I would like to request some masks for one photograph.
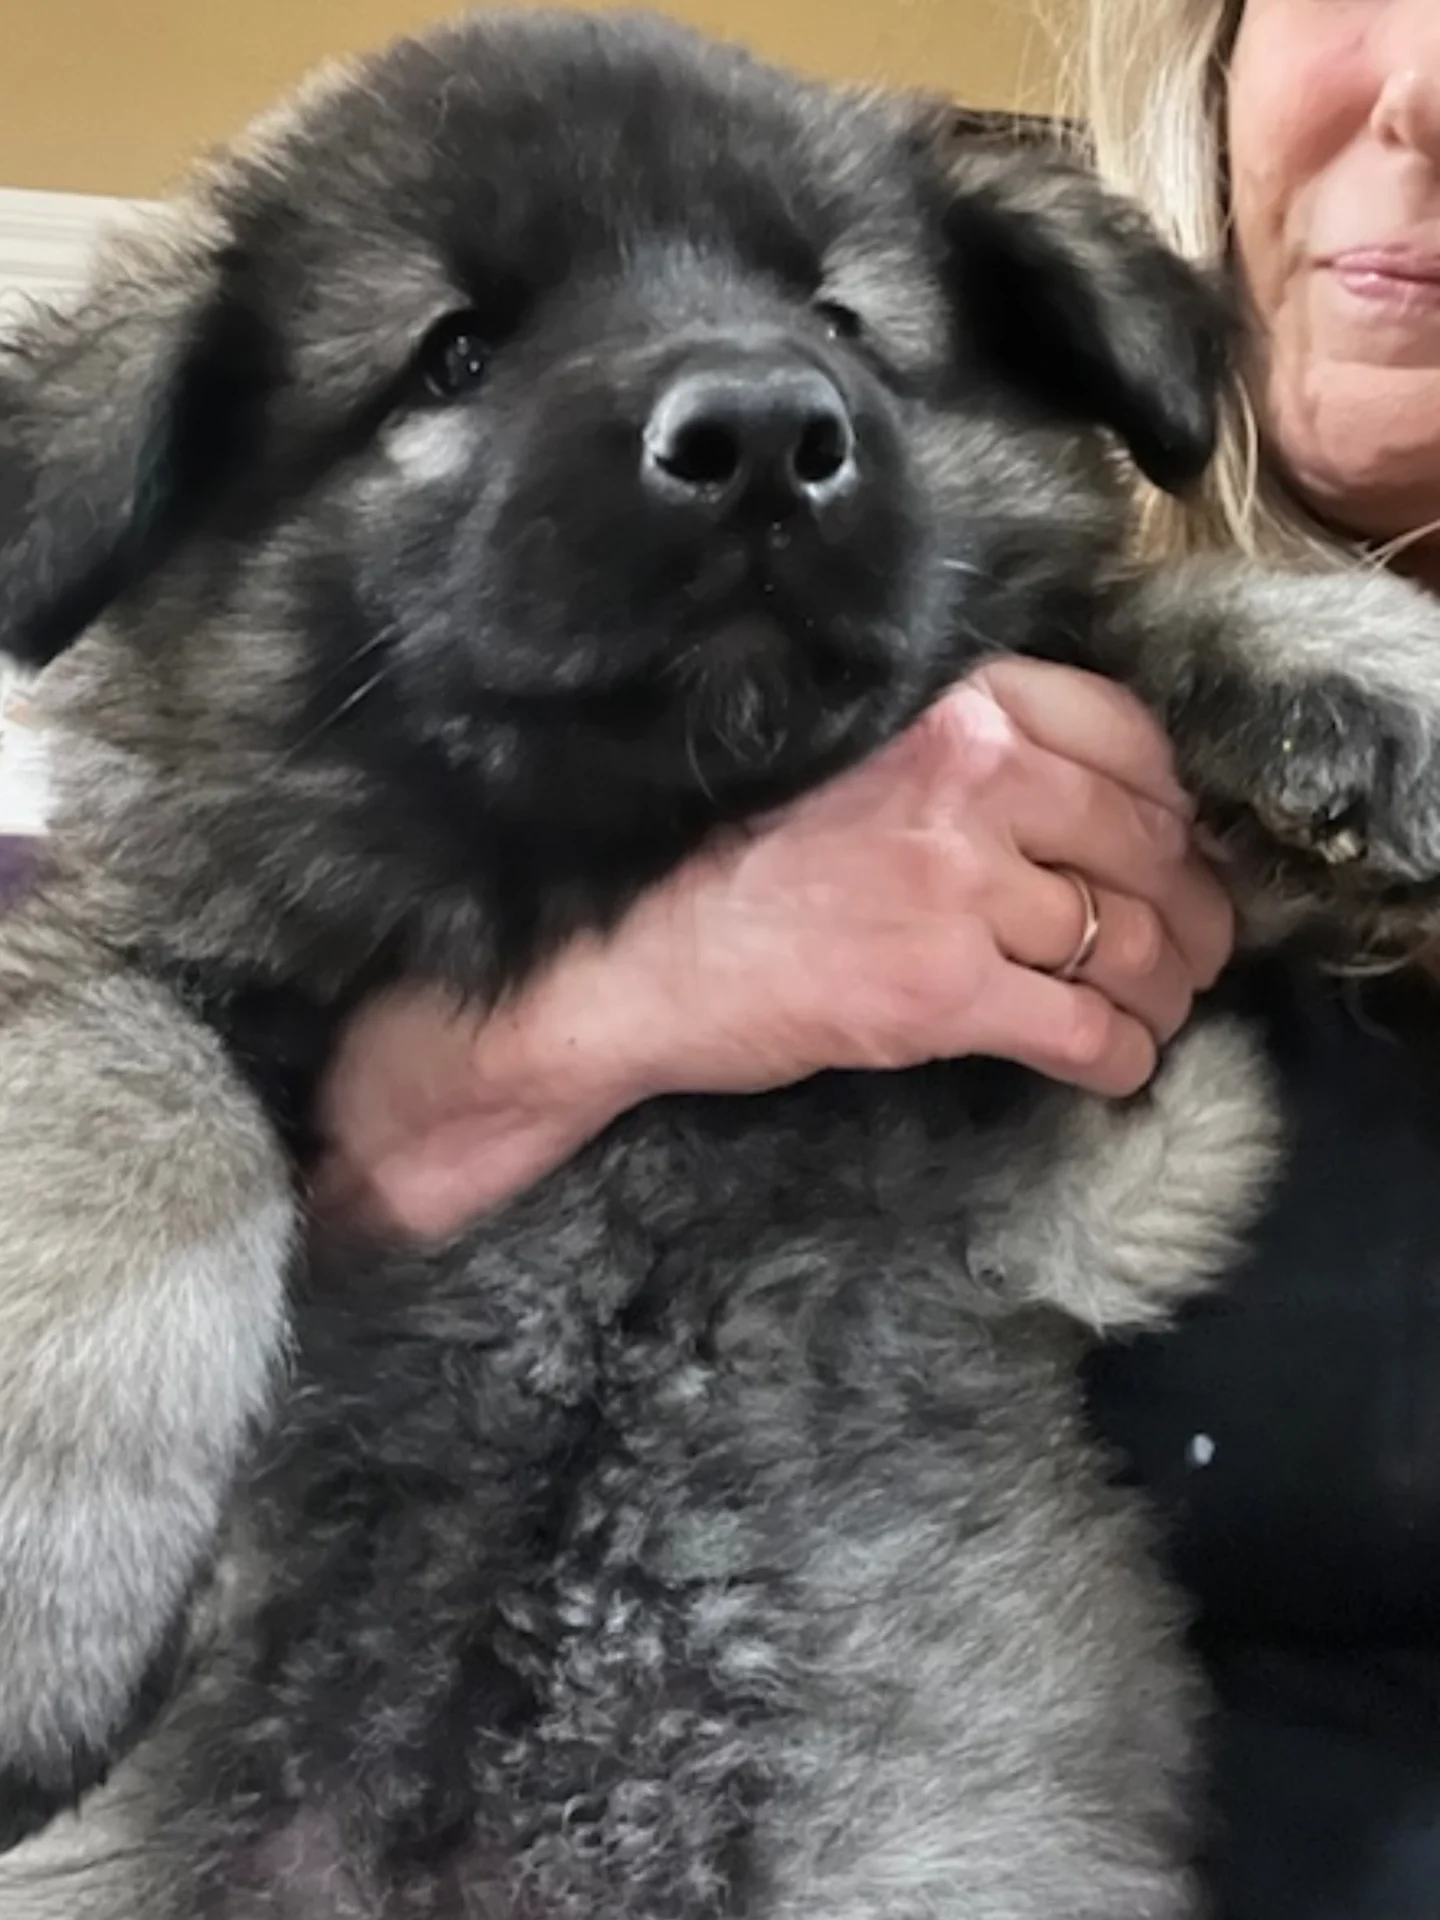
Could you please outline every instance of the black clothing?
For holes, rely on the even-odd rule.
[[[1268,961],[1238,968],[1220,996],[1262,1033],[1278,1074],[1290,1128],[1286,1173],[1223,1296],[1193,1312],[1176,1332],[1105,1349],[1090,1372],[1093,1418],[1160,1505],[1175,1569],[1200,1606],[1197,1639],[1220,1698],[1214,1745],[1217,1822],[1212,1871],[1225,1920],[1440,1920],[1440,989],[1393,980],[1363,987]]]

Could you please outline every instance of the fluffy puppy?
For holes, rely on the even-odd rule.
[[[1440,611],[1393,579],[1281,579],[1215,560],[1148,574],[1123,560],[1133,469],[1177,490],[1211,454],[1229,327],[1215,293],[1090,179],[1045,156],[953,143],[931,109],[809,85],[658,21],[529,14],[469,18],[326,77],[203,171],[169,217],[114,246],[74,311],[38,315],[0,356],[0,637],[45,675],[61,792],[48,876],[0,938],[0,1806],[11,1843],[83,1800],[0,1867],[2,1920],[1179,1920],[1196,1912],[1189,1865],[1195,1695],[1140,1513],[1083,1435],[1074,1366],[1092,1330],[1153,1324],[1223,1268],[1274,1167],[1275,1122],[1245,1036],[1202,1017],[1143,1099],[1111,1107],[978,1062],[895,1076],[831,1076],[767,1098],[652,1103],[494,1219],[430,1253],[309,1241],[302,1230],[308,1096],[336,1023],[366,990],[408,976],[490,1003],[578,928],[603,928],[690,850],[873,751],[988,652],[1048,653],[1120,675],[1164,715],[1195,787],[1282,883],[1287,914],[1348,937],[1421,918],[1440,862]]]

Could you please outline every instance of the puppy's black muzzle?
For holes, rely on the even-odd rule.
[[[517,386],[515,456],[496,460],[506,495],[484,541],[484,602],[492,617],[484,663],[488,694],[537,695],[570,713],[596,742],[607,733],[624,765],[604,778],[679,794],[697,786],[712,797],[767,779],[800,783],[906,707],[936,633],[927,567],[934,543],[933,514],[905,436],[905,412],[863,360],[828,350],[817,329],[758,322],[671,329],[622,314],[607,333],[604,310],[586,309],[584,339],[551,357],[543,386]],[[496,627],[515,638],[508,653],[495,644]]]

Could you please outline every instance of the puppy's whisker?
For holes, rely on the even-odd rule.
[[[292,743],[286,756],[287,761],[292,761],[307,747],[335,726],[383,683],[388,677],[389,667],[386,663],[303,734],[299,739]]]
[[[687,646],[661,661],[659,670],[661,679],[677,681],[691,689],[699,676],[703,673],[704,663],[703,649],[693,646]]]
[[[696,717],[693,701],[687,709],[685,732],[685,746],[687,762],[698,789],[707,801],[714,805],[716,795],[704,772],[700,759],[696,734]]]
[[[365,660],[377,650],[389,643],[393,636],[390,629],[386,628],[371,636],[348,653],[319,683],[319,691],[323,693],[349,674],[357,664]]]
[[[1011,650],[998,643],[994,636],[986,632],[971,619],[957,610],[952,610],[949,617],[958,635],[971,642],[984,655],[993,655]]]

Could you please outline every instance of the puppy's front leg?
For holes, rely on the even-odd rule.
[[[1152,1085],[1130,1101],[1114,1102],[1054,1089],[1038,1102],[1021,1129],[997,1134],[991,1164],[971,1166],[973,1205],[967,1232],[967,1261],[973,1277],[1005,1303],[1050,1305],[1098,1333],[1109,1334],[1158,1327],[1226,1273],[1272,1182],[1284,1141],[1267,1067],[1249,1035],[1236,1023],[1211,1019],[1195,1024],[1172,1044]]]
[[[162,988],[89,956],[39,908],[22,911],[0,936],[0,1778],[0,1845],[12,1844],[103,1774],[109,1757],[147,1710],[160,1685],[240,1457],[275,1383],[285,1347],[285,1286],[295,1219],[288,1168],[259,1107],[234,1075],[218,1043]]]
[[[1095,635],[1098,666],[1131,684],[1162,718],[1175,743],[1182,774],[1212,819],[1233,834],[1258,932],[1279,931],[1316,912],[1343,929],[1409,931],[1440,923],[1440,601],[1388,573],[1353,570],[1322,575],[1287,574],[1228,559],[1202,557],[1136,578],[1117,592]]]

